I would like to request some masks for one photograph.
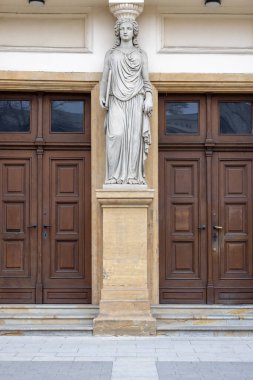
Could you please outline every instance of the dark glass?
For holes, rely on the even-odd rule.
[[[84,101],[78,101],[72,100],[70,101],[60,100],[58,101],[51,101],[51,132],[62,133],[68,132],[69,133],[84,133]]]
[[[30,132],[30,102],[23,100],[0,100],[0,133],[10,133],[17,132],[15,133]]]
[[[166,120],[166,134],[197,134],[199,131],[199,102],[169,102],[165,104]]]
[[[250,102],[222,102],[219,104],[220,108],[220,133],[223,134],[252,135],[252,107]]]

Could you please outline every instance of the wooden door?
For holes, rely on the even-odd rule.
[[[11,151],[13,152],[0,151],[0,250],[1,254],[0,271],[0,303],[35,303],[35,297],[37,265],[37,230],[36,177],[37,173],[36,168],[36,154],[33,152]]]
[[[90,97],[86,94],[9,94],[1,93],[0,98],[0,269],[0,303],[91,303],[91,221],[90,208],[91,198],[90,189],[91,185],[90,156]]]
[[[253,254],[252,250],[253,246],[253,227],[252,223],[253,209],[252,201],[253,193],[253,158],[252,153],[243,152],[223,153],[215,153],[213,165],[213,178],[212,205],[213,203],[212,218],[213,222],[212,229],[213,271],[215,303],[242,303],[253,303]]]
[[[43,296],[44,303],[89,303],[91,299],[91,273],[90,250],[91,246],[90,215],[90,156],[89,152],[78,152],[61,151],[59,152],[46,152],[44,158],[43,210],[42,234],[43,238],[42,272]]]
[[[161,303],[206,303],[206,270],[207,266],[206,247],[206,193],[205,170],[205,158],[203,152],[160,152],[160,181],[159,186],[160,190],[159,194],[160,204],[160,251],[162,254],[160,257],[160,297]]]
[[[253,303],[253,227],[252,223],[253,211],[252,198],[253,188],[253,95],[177,95],[162,95],[159,100],[159,203],[160,225],[160,303],[204,303],[245,304]]]

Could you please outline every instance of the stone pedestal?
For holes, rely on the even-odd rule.
[[[107,190],[97,190],[97,198],[103,210],[103,284],[101,293],[100,312],[98,316],[94,321],[94,335],[152,335],[156,334],[156,320],[151,316],[148,286],[148,209],[153,200],[154,194],[153,190]]]

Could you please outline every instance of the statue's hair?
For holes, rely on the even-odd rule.
[[[117,48],[120,44],[121,43],[120,34],[120,28],[121,24],[128,22],[132,24],[133,28],[133,46],[139,49],[140,49],[139,46],[137,39],[137,37],[139,33],[139,27],[138,23],[134,20],[129,18],[123,18],[116,21],[114,28],[116,39],[115,43],[112,49],[113,49]]]

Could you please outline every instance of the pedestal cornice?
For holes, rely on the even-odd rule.
[[[127,190],[121,190],[115,191],[117,190],[97,189],[96,192],[96,197],[98,201],[103,207],[107,205],[117,207],[121,207],[136,206],[134,205],[140,206],[147,207],[153,202],[154,196],[154,189],[140,190],[142,191],[134,190],[131,191]]]

